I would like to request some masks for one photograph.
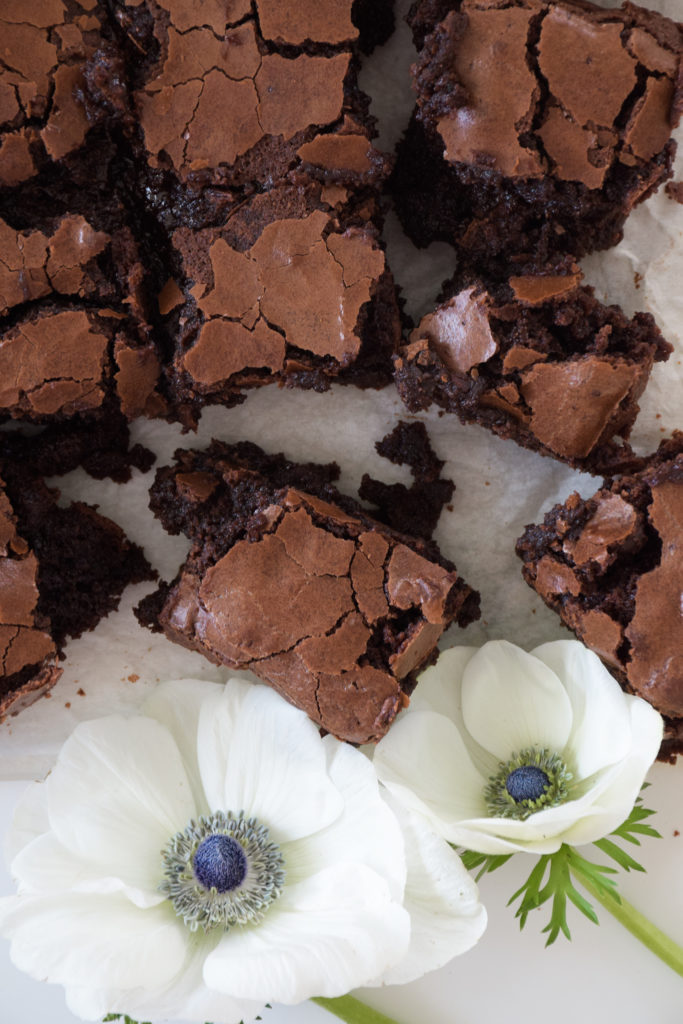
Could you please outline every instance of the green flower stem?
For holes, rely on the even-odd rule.
[[[353,997],[347,995],[342,997],[334,998],[315,997],[310,1000],[340,1018],[348,1024],[398,1024],[395,1020],[370,1007]]]
[[[654,925],[630,903],[620,896],[620,902],[612,896],[600,891],[583,875],[580,884],[632,934],[638,939],[653,953],[677,973],[683,977],[683,948]]]

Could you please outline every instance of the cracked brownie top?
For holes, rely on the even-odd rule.
[[[435,402],[467,422],[476,422],[506,438],[590,472],[613,472],[638,462],[631,449],[622,439],[627,438],[638,412],[637,403],[649,377],[654,361],[666,361],[672,350],[659,331],[651,314],[639,313],[628,319],[617,305],[607,306],[596,299],[592,288],[581,284],[582,276],[577,264],[560,263],[541,273],[528,273],[500,283],[465,277],[448,285],[450,297],[420,321],[395,360],[395,378],[400,395],[412,412]]]
[[[496,0],[464,0],[458,10],[450,12],[426,41],[417,66],[416,79],[420,117],[435,128],[443,140],[445,159],[451,163],[462,162],[496,170],[505,176],[533,178],[552,173],[557,179],[579,181],[590,189],[600,188],[617,162],[629,167],[651,160],[663,149],[680,114],[681,97],[679,75],[681,32],[674,22],[627,4],[619,10],[598,8],[578,2],[550,3],[539,0],[521,0],[505,5]],[[440,71],[438,84],[434,81],[437,66]]]
[[[127,41],[134,115],[140,126],[143,156],[150,168],[168,171],[184,182],[237,187],[276,180],[297,164],[319,178],[367,183],[382,177],[386,169],[384,158],[371,147],[374,121],[368,115],[368,100],[356,85],[359,34],[357,5],[345,0],[321,4],[300,4],[278,0],[237,1],[211,5],[161,0],[116,3],[116,17]]]
[[[336,736],[358,743],[377,740],[385,733],[414,685],[416,673],[435,656],[437,640],[452,621],[465,625],[478,616],[478,597],[431,543],[399,534],[372,519],[357,503],[339,494],[331,484],[338,468],[288,463],[283,456],[268,456],[252,444],[226,445],[214,441],[206,452],[177,451],[175,466],[159,470],[152,492],[152,508],[169,532],[185,532],[194,545],[176,580],[143,602],[140,609],[141,622],[163,630],[169,638],[233,668],[249,668]]]
[[[588,647],[596,652],[626,687],[652,703],[668,720],[662,756],[683,752],[683,635],[681,627],[681,596],[683,592],[683,434],[677,433],[649,458],[640,472],[615,478],[585,501],[573,493],[564,505],[555,506],[546,516],[542,525],[529,525],[516,546],[523,563],[523,577]]]
[[[618,243],[628,212],[670,176],[675,145],[669,137],[681,114],[681,61],[683,38],[680,24],[628,2],[618,9],[595,6],[580,0],[423,0],[412,9],[410,18],[420,55],[413,69],[417,103],[413,119],[399,150],[393,182],[399,214],[410,236],[421,246],[439,238],[456,244],[462,262],[500,274],[513,266],[547,263],[559,254],[577,256]]]

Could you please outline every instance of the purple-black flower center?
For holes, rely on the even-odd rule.
[[[207,890],[215,889],[219,893],[226,893],[239,887],[245,879],[248,868],[247,857],[240,843],[230,836],[221,834],[212,834],[203,839],[197,848],[192,862],[194,874],[198,882]]]
[[[507,777],[505,785],[509,796],[517,803],[524,801],[536,801],[545,793],[550,784],[550,779],[544,770],[534,765],[524,765],[513,770]]]

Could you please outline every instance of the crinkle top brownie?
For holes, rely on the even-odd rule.
[[[158,471],[150,505],[168,531],[187,533],[194,545],[176,580],[141,603],[140,620],[162,630],[171,639],[233,668],[248,668],[337,737],[359,743],[380,739],[412,691],[417,671],[435,657],[438,638],[453,620],[464,626],[479,615],[478,597],[431,543],[401,535],[372,519],[357,503],[339,494],[331,484],[338,467],[290,464],[282,455],[268,456],[252,444],[227,445],[214,441],[206,452],[177,451],[175,465]]]
[[[366,387],[387,384],[401,323],[394,288],[379,241],[379,186],[388,172],[388,160],[373,148],[374,121],[356,81],[360,51],[379,42],[392,27],[391,0],[336,0],[326,3],[160,0],[37,0],[28,26],[14,0],[8,0],[1,13],[8,25],[5,92],[9,137],[23,131],[9,100],[29,103],[30,153],[37,157],[29,175],[0,178],[0,416],[42,423],[98,415],[105,407],[125,416],[164,415],[193,424],[205,401],[239,402],[244,388],[275,380],[322,389],[336,376]],[[51,161],[39,153],[34,129],[43,113],[54,136]],[[68,140],[67,98],[83,129],[77,146]],[[40,36],[50,75],[27,55]],[[13,65],[40,76],[40,88],[19,79]]]
[[[580,0],[517,0],[503,5],[496,0],[465,0],[442,3],[426,0],[412,11],[420,54],[414,69],[417,98],[416,120],[402,149],[396,181],[400,208],[410,232],[423,244],[438,236],[456,242],[466,257],[482,264],[498,256],[547,259],[557,251],[578,255],[617,243],[627,212],[670,175],[673,144],[668,140],[681,112],[682,26],[660,15],[626,2],[620,9],[605,9]]]
[[[546,516],[542,525],[529,525],[516,545],[523,562],[523,577],[588,647],[594,650],[627,688],[648,700],[668,719],[662,757],[683,753],[683,434],[677,432],[670,441],[665,441],[639,472],[609,481],[587,501],[573,493],[564,505],[555,506]]]
[[[78,502],[64,508],[57,504],[59,492],[48,489],[26,460],[21,444],[10,459],[5,451],[13,446],[13,438],[6,438],[0,460],[0,716],[14,714],[48,691],[62,674],[57,662],[66,640],[94,627],[101,618],[117,607],[122,590],[130,582],[149,580],[155,577],[140,548],[129,542],[118,526],[91,507]]]
[[[94,0],[4,0],[0,9],[0,38],[2,42],[2,63],[0,67],[0,187],[17,185],[29,179],[42,169],[61,160],[81,148],[92,125],[84,104],[77,94],[85,86],[84,65],[102,42],[102,33],[107,21],[103,4]]]
[[[323,390],[332,378],[368,385],[384,384],[400,339],[399,316],[394,286],[377,233],[368,220],[369,199],[361,211],[344,203],[334,208],[325,198],[328,190],[313,181],[307,185],[282,185],[242,203],[222,225],[196,230],[178,227],[171,240],[177,271],[160,296],[165,326],[173,341],[174,355],[165,373],[170,404],[192,421],[198,408],[207,401],[230,403],[241,398],[241,389],[278,380]]]
[[[385,160],[368,142],[374,133],[374,121],[368,116],[368,99],[357,87],[358,20],[365,24],[365,34],[372,40],[370,4],[339,0],[319,4],[277,0],[233,0],[229,3],[202,4],[172,0],[145,0],[115,4],[116,17],[129,42],[128,57],[132,78],[134,115],[141,128],[142,159],[153,169],[169,172],[183,182],[226,186],[263,185],[283,177],[295,165],[325,179],[370,183],[385,174]],[[382,2],[377,15],[385,20],[389,4]]]
[[[635,457],[629,446],[616,438],[627,438],[638,411],[637,400],[645,387],[654,361],[667,359],[671,351],[650,314],[637,313],[629,320],[617,306],[607,306],[598,301],[590,287],[581,284],[582,275],[577,265],[564,263],[541,273],[514,276],[502,284],[474,278],[447,286],[452,296],[423,318],[394,362],[398,391],[411,412],[436,403],[466,422],[479,423],[502,437],[585,470],[606,473],[634,464]]]

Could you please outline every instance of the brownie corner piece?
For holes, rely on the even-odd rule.
[[[406,702],[419,670],[435,658],[438,639],[452,621],[464,626],[479,616],[479,597],[432,545],[397,533],[372,519],[356,502],[338,493],[327,475],[317,476],[315,467],[300,467],[281,456],[267,456],[254,446],[230,446],[214,442],[207,452],[178,451],[175,465],[159,470],[152,492],[152,508],[168,530],[186,532],[194,546],[175,580],[150,599],[141,610],[144,623],[161,628],[169,638],[232,668],[248,668],[305,712],[326,731],[354,743],[378,741]]]
[[[670,136],[681,114],[680,65],[683,48],[682,27],[673,20],[630,3],[614,10],[579,0],[518,0],[502,5],[496,0],[425,0],[413,8],[413,32],[420,52],[414,70],[417,104],[414,119],[399,152],[394,184],[398,210],[410,235],[422,246],[437,238],[456,244],[462,261],[481,267],[521,264],[533,258],[543,262],[558,254],[580,255],[617,244],[628,212],[670,176],[675,148]]]
[[[610,479],[587,500],[574,493],[564,504],[555,506],[540,524],[529,525],[516,544],[525,580],[591,650],[595,651],[626,689],[648,700],[665,718],[665,739],[661,755],[666,758],[683,751],[683,625],[680,596],[683,592],[683,433],[677,432],[634,472]]]
[[[564,259],[540,271],[527,272],[501,281],[470,276],[448,285],[449,296],[420,322],[395,360],[395,379],[400,395],[411,412],[427,407],[433,402],[467,422],[476,423],[523,446],[590,472],[610,473],[638,462],[626,441],[639,410],[638,400],[646,385],[654,362],[667,359],[672,351],[650,314],[638,313],[628,319],[618,306],[601,304],[590,287],[582,284],[579,266]]]

